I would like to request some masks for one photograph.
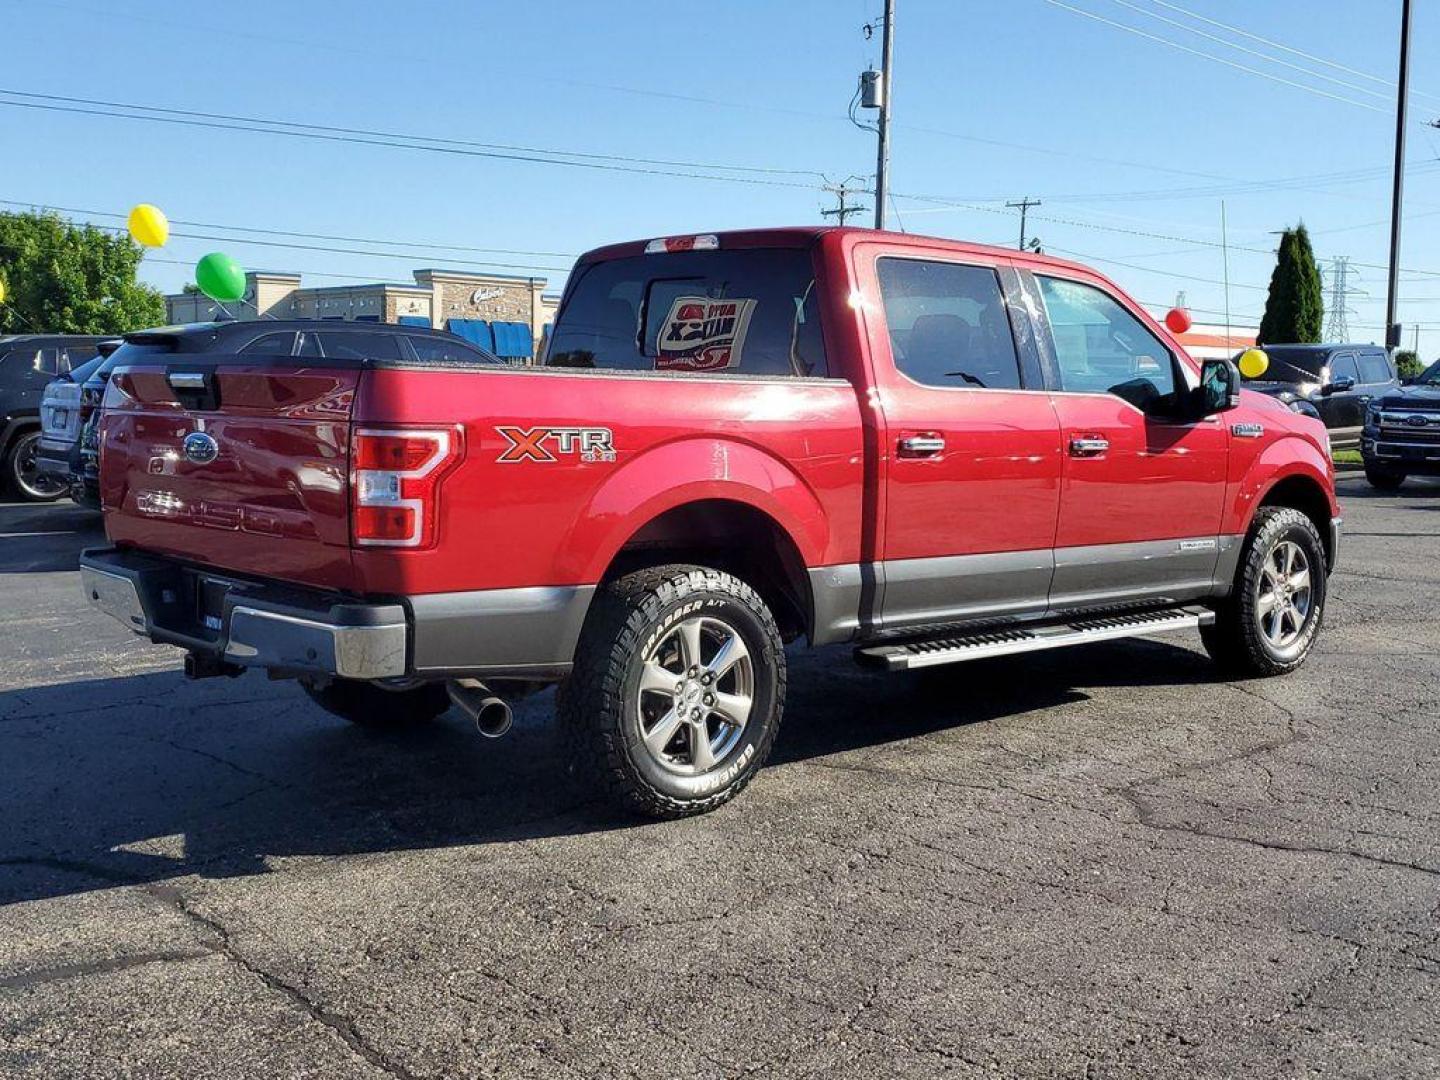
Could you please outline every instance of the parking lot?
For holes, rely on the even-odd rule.
[[[619,820],[577,795],[551,731],[549,693],[522,703],[507,740],[482,741],[454,711],[438,725],[393,736],[371,735],[324,715],[292,685],[254,676],[186,683],[177,652],[144,644],[82,604],[74,568],[78,550],[103,539],[94,521],[70,505],[0,507],[0,1074],[63,1076],[937,1076],[1433,1076],[1440,1072],[1439,692],[1440,487],[1416,482],[1381,498],[1352,477],[1341,480],[1347,533],[1319,650],[1304,670],[1284,680],[1218,683],[1196,639],[1161,639],[962,666],[926,677],[862,675],[843,650],[794,655],[787,719],[769,767],[739,800],[711,816],[660,825]]]

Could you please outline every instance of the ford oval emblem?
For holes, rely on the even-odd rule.
[[[1429,418],[1423,414],[1412,414],[1406,418],[1406,422],[1409,426],[1416,427],[1424,427],[1429,425]]]
[[[218,456],[219,452],[218,442],[206,432],[196,431],[187,435],[183,441],[182,447],[185,457],[193,463],[203,465],[213,462]]]

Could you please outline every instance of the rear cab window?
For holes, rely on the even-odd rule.
[[[1388,361],[1384,355],[1376,352],[1361,352],[1358,357],[1361,376],[1360,381],[1367,384],[1377,384],[1389,382],[1394,376]]]
[[[828,377],[811,254],[803,249],[775,248],[670,252],[604,260],[582,267],[557,321],[545,361],[545,366],[681,374]]]

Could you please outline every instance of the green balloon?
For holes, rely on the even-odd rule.
[[[232,302],[242,299],[246,289],[245,272],[238,262],[226,253],[212,252],[202,257],[195,266],[196,284],[205,295],[219,302]]]

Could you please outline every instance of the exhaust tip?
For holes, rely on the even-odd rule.
[[[504,700],[495,695],[482,683],[475,679],[451,680],[446,687],[452,702],[474,722],[479,733],[486,738],[500,738],[509,732],[513,723],[512,709]]]

